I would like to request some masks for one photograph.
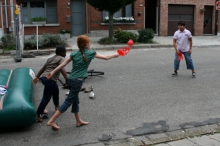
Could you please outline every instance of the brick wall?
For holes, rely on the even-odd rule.
[[[71,22],[66,22],[66,15],[71,15],[71,5],[68,5],[69,2],[70,4],[70,0],[57,0],[57,16],[58,16],[57,18],[59,26],[39,26],[38,31],[38,33],[39,35],[45,33],[53,33],[55,34],[60,32],[60,30],[65,29],[71,30]],[[29,35],[36,34],[36,27],[25,27],[24,29],[24,33],[25,35]]]
[[[215,23],[215,6],[216,0],[157,0],[160,1],[159,8],[159,35],[163,36],[167,36],[168,32],[168,5],[171,4],[176,4],[191,5],[195,6],[194,15],[194,35],[203,35],[203,29],[204,15],[200,13],[200,8],[202,8],[205,6],[213,6],[213,16],[212,20],[213,28],[212,26],[213,33],[214,35]],[[71,15],[71,4],[69,7],[67,3],[71,3],[71,0],[57,0],[57,1],[58,22],[59,26],[45,26],[39,27],[39,34],[46,33],[58,33],[62,29],[67,29],[71,30],[72,25],[71,22],[66,22],[66,15]],[[145,0],[137,0],[134,4],[134,14],[135,24],[127,25],[118,25],[114,24],[114,29],[120,28],[126,30],[137,30],[145,27],[144,24],[144,16]],[[102,13],[96,10],[91,6],[87,4],[88,8],[88,25],[86,18],[85,20],[86,27],[85,30],[86,33],[88,29],[88,34],[90,31],[103,30],[108,30],[108,25],[103,25],[101,24],[102,20]],[[36,33],[36,28],[34,27],[25,27],[25,35],[29,35],[35,33]],[[10,8],[8,8],[8,25],[11,26],[11,19]],[[3,24],[4,30],[6,25],[5,16],[5,11],[3,7]],[[218,29],[220,33],[220,13],[219,11],[218,20],[219,22]],[[138,16],[138,12],[142,12],[142,16]],[[10,0],[7,0],[7,4],[10,4]],[[12,0],[15,2],[16,4],[16,0]],[[4,6],[4,1],[2,1],[2,2]],[[17,0],[18,3],[19,0]]]
[[[136,30],[142,28],[144,28],[144,11],[145,1],[143,0],[136,0],[136,2],[134,4],[134,17],[133,15],[136,24],[130,25],[131,24],[125,25],[120,25],[114,24],[114,29],[120,28],[126,30]],[[102,25],[102,12],[100,12],[96,10],[90,5],[88,6],[89,16],[88,21],[89,19],[88,29],[90,33],[90,31],[99,30],[108,30],[108,25]],[[142,15],[140,16],[138,16],[138,12],[142,12]],[[139,5],[142,4],[142,6]]]
[[[69,2],[70,4],[70,0],[57,0],[57,8],[58,22],[60,25],[59,29],[61,30],[62,29],[67,29],[71,30],[71,24],[70,22],[66,22],[66,15],[71,15],[71,5],[68,5]],[[53,28],[52,28],[53,30],[55,29]]]
[[[180,4],[189,5],[193,5],[195,6],[194,15],[194,35],[199,36],[199,35],[203,35],[203,29],[204,19],[204,15],[202,14],[200,14],[200,8],[202,8],[206,5],[211,6],[216,6],[215,5],[216,0],[161,0],[160,9],[160,25],[159,27],[160,31],[160,35],[163,36],[167,36],[168,34],[168,5],[171,4]],[[215,7],[214,7],[213,12],[212,22],[213,26],[212,29],[214,34],[215,22]]]
[[[55,34],[59,33],[61,29],[60,26],[38,26],[38,34],[41,35],[44,33],[51,33]],[[32,35],[37,33],[36,30],[36,26],[31,26],[33,27],[25,27],[24,30],[24,35]]]

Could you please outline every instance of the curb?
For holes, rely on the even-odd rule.
[[[139,44],[141,45],[136,45],[131,48],[132,49],[143,49],[160,48],[173,48],[173,45],[167,44],[168,45],[156,44]],[[121,49],[126,46],[124,45],[102,45],[104,46],[92,47],[90,48],[93,50],[114,50]],[[7,52],[5,52],[3,53],[1,50],[0,55],[0,59],[3,59],[14,58],[15,52],[15,50]],[[40,52],[53,53],[55,52],[55,49],[44,49],[42,50],[30,50],[24,51],[23,55],[24,54],[26,55],[28,54]],[[219,47],[219,45],[200,45],[202,46],[197,45],[192,47],[197,48],[215,47]],[[66,49],[67,51],[71,51],[78,50],[78,48],[76,47],[70,48],[72,47],[67,47]],[[38,55],[47,55],[49,54],[44,54],[42,53]],[[24,58],[28,58],[29,57],[22,57]],[[29,58],[34,58],[35,57],[31,57]]]
[[[172,131],[160,133],[143,135],[139,136],[130,137],[122,139],[117,140],[105,141],[89,144],[84,144],[80,146],[107,146],[105,145],[112,146],[149,146],[157,144],[161,144],[163,143],[175,141],[183,139],[188,139],[199,136],[206,135],[212,135],[220,132],[220,128],[219,123],[218,124],[214,124],[197,127],[187,128],[188,129],[183,129]]]

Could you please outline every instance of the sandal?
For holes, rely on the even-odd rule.
[[[81,87],[80,91],[85,91],[86,88],[85,87]]]
[[[36,121],[37,119],[37,123],[40,123],[44,121],[39,117],[37,117]]]
[[[48,114],[46,113],[47,114],[44,113],[40,115],[40,118],[43,119],[48,119]]]
[[[92,86],[87,88],[86,88],[84,92],[87,93],[91,92],[92,90],[93,92],[93,87]]]
[[[63,87],[63,89],[70,89],[69,85],[68,84],[64,84]]]

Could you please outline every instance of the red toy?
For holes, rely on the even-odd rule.
[[[180,52],[178,52],[178,59],[179,61],[183,60],[183,54]]]
[[[128,46],[126,46],[122,49],[118,49],[117,52],[118,52],[120,56],[124,56],[130,51],[130,47],[132,47],[134,43],[133,40],[130,40],[127,42]]]
[[[130,40],[127,42],[128,46],[132,47],[134,43],[133,40]]]
[[[125,56],[130,50],[130,48],[128,47],[124,47],[122,50],[118,49],[117,52],[118,52],[120,56]]]

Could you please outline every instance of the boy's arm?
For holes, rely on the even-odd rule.
[[[40,76],[41,76],[41,75],[45,70],[47,65],[45,64],[40,70],[36,76],[33,80],[32,82],[33,84],[37,84],[38,81]]]
[[[173,40],[173,45],[176,52],[178,52],[177,44],[176,41],[178,40],[174,39]]]
[[[63,67],[60,71],[65,79],[66,79],[66,84],[68,84],[68,76],[66,72],[65,67]]]

